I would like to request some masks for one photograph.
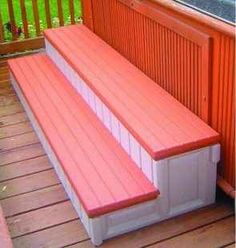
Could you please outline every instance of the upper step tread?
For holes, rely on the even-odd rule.
[[[35,55],[22,58],[14,59],[9,62],[10,69],[17,81],[25,97],[50,144],[53,148],[66,173],[79,197],[86,211],[90,217],[96,216],[125,207],[144,201],[157,198],[158,192],[131,160],[89,108],[87,105],[52,62],[46,55]]]
[[[45,36],[49,41],[62,55],[67,61],[81,76],[94,91],[114,113],[118,118],[150,154],[155,159],[159,159],[199,148],[219,142],[219,135],[195,115],[150,79],[107,44],[90,31],[84,25],[72,25],[72,26],[49,30],[45,31]]]

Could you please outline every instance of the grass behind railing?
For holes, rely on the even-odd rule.
[[[11,32],[7,29],[6,25],[10,20],[8,9],[8,0],[0,0],[0,9],[2,16],[2,20],[4,27],[4,41],[12,41],[12,36]],[[26,11],[27,15],[28,22],[28,26],[30,38],[36,37],[36,32],[34,20],[32,4],[32,0],[25,0]],[[24,33],[22,20],[21,15],[20,0],[13,0],[14,13],[15,17],[16,27],[21,28],[23,32],[17,39],[24,39]],[[37,0],[40,23],[40,27],[41,31],[47,28],[47,25],[45,11],[45,0]],[[59,22],[57,6],[57,0],[49,0],[52,24],[52,27],[59,27]],[[64,21],[64,25],[70,24],[70,16],[69,5],[68,0],[62,0],[62,5]],[[75,18],[76,22],[79,22],[81,17],[81,4],[80,0],[74,0]]]

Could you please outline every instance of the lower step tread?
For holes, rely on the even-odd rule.
[[[9,61],[10,69],[38,122],[54,151],[72,185],[88,215],[93,217],[133,205],[145,201],[155,199],[158,195],[158,191],[148,180],[136,166],[134,163],[97,118],[84,101],[72,87],[63,75],[46,55],[34,55]]]

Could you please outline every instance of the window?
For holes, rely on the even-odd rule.
[[[184,4],[198,10],[198,11],[206,13],[223,20],[227,22],[235,23],[235,5],[236,1],[234,0],[176,0],[176,1]]]

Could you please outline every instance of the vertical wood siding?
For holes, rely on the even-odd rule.
[[[157,22],[134,11],[125,5],[116,1],[103,0],[103,1],[93,1],[94,25],[94,30],[100,36],[119,51],[133,63],[159,84],[166,90],[203,119],[207,122],[209,121],[209,94],[208,89],[210,86],[211,82],[208,78],[210,39],[207,35],[202,33],[195,29],[191,28],[174,18],[169,18],[162,13],[157,12],[162,18]],[[175,23],[178,23],[178,28],[175,27]]]
[[[93,30],[93,21],[92,0],[88,0],[84,1],[82,0],[81,2],[83,11],[82,12],[83,22],[86,26],[92,30]]]
[[[224,179],[226,179],[231,185],[235,187],[235,119],[235,41],[234,39],[221,34],[217,38],[215,49],[219,56],[215,57],[215,62],[213,68],[214,72],[213,77],[212,98],[212,127],[217,130],[221,134],[222,138],[222,162],[220,168],[220,172]]]
[[[85,24],[103,39],[117,50],[146,74],[176,98],[219,132],[222,136],[222,164],[220,168],[221,175],[234,187],[234,169],[235,165],[234,154],[234,122],[235,120],[233,104],[234,100],[234,39],[226,36],[215,31],[199,28],[199,26],[189,24],[175,15],[171,15],[159,8],[148,7],[146,4],[138,1],[120,0],[93,0],[89,1],[84,1],[84,14]]]

